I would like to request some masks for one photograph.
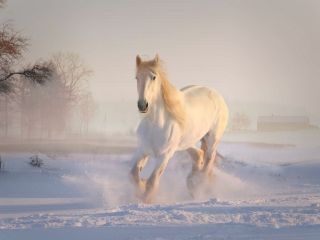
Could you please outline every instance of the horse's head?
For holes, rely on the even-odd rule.
[[[158,54],[153,60],[147,61],[143,61],[138,54],[136,60],[136,71],[137,89],[139,97],[138,102],[138,108],[141,113],[148,113],[152,106],[155,101],[159,95],[161,88],[160,76],[157,70],[159,66],[160,62]]]

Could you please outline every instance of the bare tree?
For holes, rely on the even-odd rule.
[[[5,6],[6,0],[0,0],[0,8],[3,8]]]
[[[77,54],[71,53],[60,53],[53,56],[51,60],[56,70],[59,77],[63,82],[67,89],[69,99],[71,104],[77,103],[81,96],[88,91],[88,78],[91,76],[92,72],[85,64],[80,58]]]
[[[25,77],[25,79],[33,81],[42,84],[44,83],[46,79],[50,77],[51,72],[51,68],[49,64],[38,63],[32,66],[27,67],[21,70],[14,70],[13,67],[22,57],[24,51],[28,44],[27,39],[17,32],[8,24],[4,24],[0,30],[0,92],[8,93],[11,89],[12,81],[13,77],[17,75],[21,75]]]
[[[20,80],[15,84],[16,88],[14,92],[17,107],[19,112],[20,120],[19,124],[20,126],[20,136],[28,138],[33,137],[44,137],[51,138],[55,136],[63,136],[68,116],[69,107],[69,101],[67,95],[67,91],[62,80],[58,78],[54,68],[51,69],[52,73],[48,81],[44,84],[40,85],[30,81]],[[20,76],[20,78],[25,78],[25,76]]]
[[[1,26],[0,33],[0,64],[1,68],[7,67],[10,64],[12,64],[17,60],[22,57],[22,54],[28,44],[27,39],[23,36],[19,32],[14,30],[11,24],[7,23],[5,23]]]
[[[94,101],[91,93],[84,94],[81,98],[79,102],[79,107],[80,121],[80,129],[81,133],[85,133],[85,135],[88,135],[89,131],[89,124],[94,115],[96,109],[96,105]]]
[[[20,126],[20,135],[28,137],[41,137],[45,134],[47,137],[60,136],[65,133],[66,127],[72,113],[72,107],[82,105],[83,116],[86,115],[84,120],[87,130],[89,124],[90,114],[90,106],[92,98],[88,94],[88,79],[92,72],[84,63],[77,54],[70,53],[56,54],[48,61],[38,63],[21,67],[21,63],[24,53],[28,46],[28,39],[8,22],[1,25],[0,22],[0,131],[7,137],[9,126]],[[7,0],[0,0],[0,11],[5,5]],[[19,127],[13,128],[16,134]]]
[[[8,74],[1,79],[0,78],[0,82],[4,82],[10,78],[15,75],[21,75],[25,77],[26,79],[30,79],[32,81],[36,83],[42,84],[51,76],[52,70],[50,66],[51,65],[34,65],[33,67],[24,69],[25,70],[14,72],[12,72]]]
[[[31,80],[40,84],[44,83],[46,79],[50,76],[50,70],[49,66],[38,64],[29,67],[22,70],[15,70],[17,64],[22,57],[24,52],[28,45],[28,39],[21,34],[20,32],[15,30],[10,23],[6,22],[0,26],[0,93],[8,93],[12,88],[12,81],[16,75],[23,75],[27,80]],[[6,1],[4,0],[0,0],[0,8],[3,7]]]
[[[6,23],[1,26],[0,31],[0,92],[8,93],[11,88],[11,82],[8,80],[15,74],[12,74],[12,67],[22,56],[22,54],[27,45],[27,39],[19,33],[13,29],[11,25]]]
[[[88,91],[88,77],[91,72],[85,66],[77,55],[61,54],[56,55],[47,62],[42,62],[40,66],[46,66],[49,70],[48,81],[40,86],[34,83],[39,81],[28,81],[22,80],[33,74],[33,72],[26,72],[27,74],[18,74],[19,81],[16,81],[15,88],[17,106],[20,118],[20,136],[28,138],[33,137],[45,137],[49,138],[63,136],[71,129],[70,120],[72,120],[72,115],[76,113],[75,109],[79,110],[83,130],[87,132],[93,109],[92,98]],[[36,73],[39,74],[38,69],[34,69]],[[46,71],[40,73],[46,74]]]

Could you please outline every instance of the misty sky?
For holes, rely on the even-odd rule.
[[[30,38],[30,45],[25,60],[32,61],[41,58],[47,58],[58,52],[77,52],[95,72],[90,84],[95,98],[98,102],[136,101],[136,89],[134,76],[135,58],[137,52],[145,57],[153,57],[155,53],[159,53],[161,58],[165,61],[170,80],[178,87],[190,84],[204,85],[218,89],[230,103],[257,103],[286,106],[292,106],[311,116],[315,122],[320,123],[320,112],[319,108],[320,94],[320,1],[298,0],[263,0],[179,1],[152,1],[54,0],[7,0],[7,8],[0,10],[0,21],[12,20],[15,28],[20,30]]]

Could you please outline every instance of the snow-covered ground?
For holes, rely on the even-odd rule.
[[[283,145],[253,144],[242,142],[226,142],[221,144],[219,150],[225,159],[218,159],[213,185],[194,199],[188,195],[185,180],[191,166],[191,161],[186,153],[177,153],[171,161],[161,181],[161,186],[156,203],[151,205],[142,204],[135,198],[127,174],[131,166],[129,154],[75,154],[50,156],[39,155],[44,161],[43,167],[35,168],[28,164],[31,153],[15,153],[1,154],[5,169],[0,172],[0,240],[25,239],[201,239],[320,239],[320,144],[291,146]],[[143,174],[148,175],[152,167],[152,161]]]

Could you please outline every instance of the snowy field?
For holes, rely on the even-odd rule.
[[[31,153],[13,153],[1,154],[5,167],[0,173],[0,240],[29,239],[182,239],[320,239],[320,142],[309,145],[276,145],[239,142],[222,142],[219,151],[225,159],[219,159],[216,165],[214,184],[195,199],[191,199],[186,188],[186,177],[190,170],[191,161],[186,153],[177,153],[171,161],[162,179],[157,202],[151,205],[142,204],[134,196],[127,174],[130,168],[130,154],[92,154],[39,155],[45,163],[41,168],[34,168],[29,164]],[[152,161],[143,174],[148,175],[153,164]]]

